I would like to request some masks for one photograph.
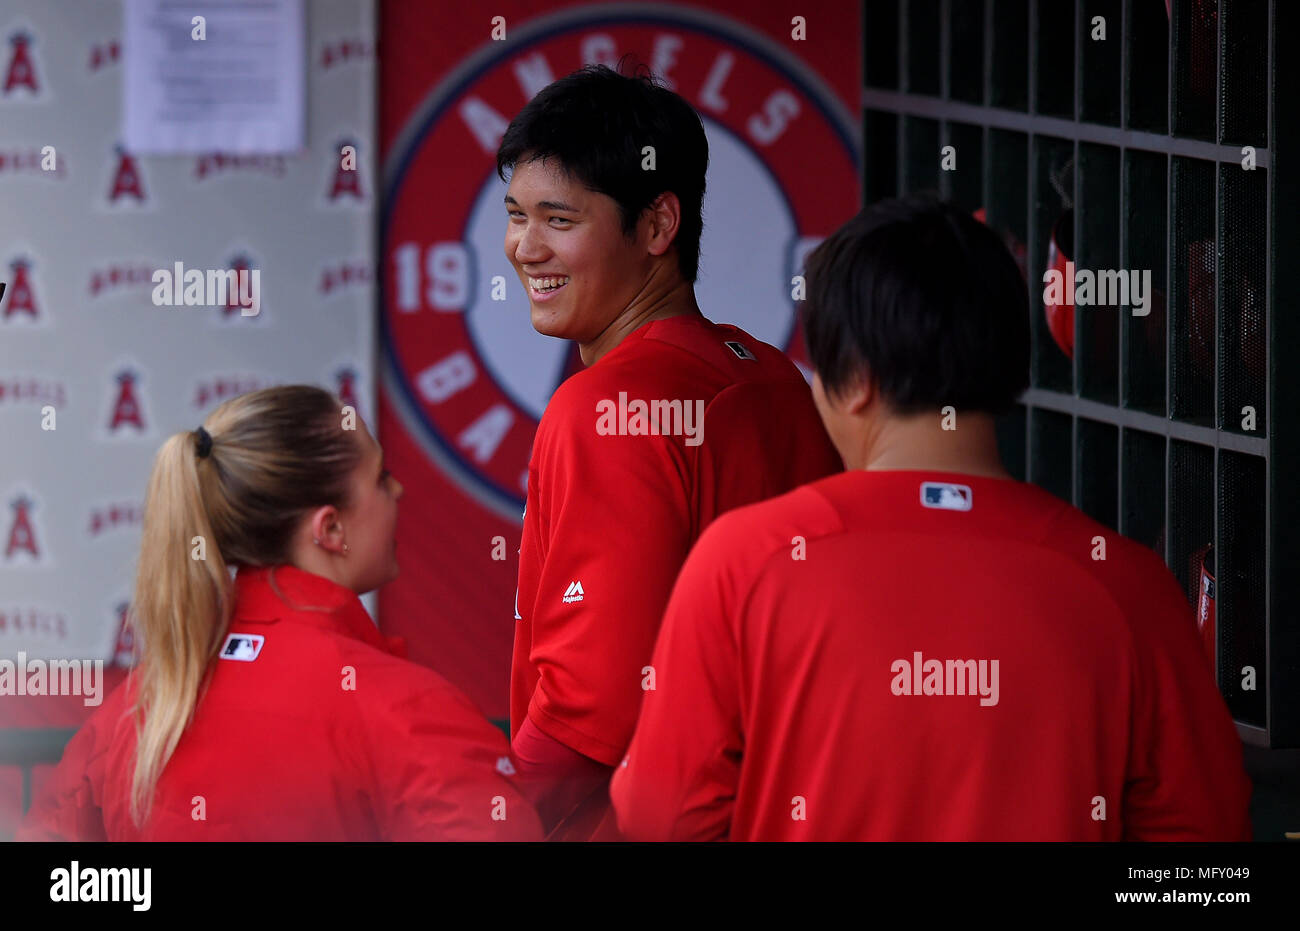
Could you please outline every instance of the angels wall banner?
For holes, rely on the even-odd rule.
[[[725,0],[707,5],[503,2],[490,8],[421,5],[395,0],[381,5],[380,133],[384,191],[380,225],[380,434],[390,466],[406,486],[397,536],[403,575],[380,594],[381,628],[407,638],[411,658],[430,665],[463,689],[494,719],[505,720],[520,530],[532,436],[548,400],[561,381],[582,366],[573,344],[536,334],[529,321],[529,300],[503,249],[507,218],[502,203],[506,185],[495,174],[495,152],[509,122],[542,87],[590,63],[645,67],[697,109],[710,147],[697,299],[706,318],[739,326],[804,363],[790,284],[810,250],[858,210],[860,167],[856,106],[861,76],[859,5],[841,0],[818,0],[797,6]]]

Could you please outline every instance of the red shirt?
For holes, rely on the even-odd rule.
[[[286,565],[274,569],[274,583],[296,610],[274,592],[266,569],[240,569],[236,581],[236,603],[228,636],[211,668],[207,689],[159,780],[151,816],[139,831],[129,819],[129,795],[136,739],[131,709],[137,684],[134,674],[111,695],[74,737],[18,833],[18,840],[534,840],[542,837],[535,812],[506,776],[513,771],[504,735],[485,720],[470,701],[432,670],[406,660],[400,643],[383,638],[353,592],[323,578]]]
[[[706,532],[680,574],[655,651],[657,690],[647,693],[634,739],[610,786],[620,828],[632,839],[1096,841],[1221,841],[1250,840],[1249,793],[1239,739],[1197,639],[1195,622],[1181,588],[1158,556],[1030,484],[946,473],[851,471],[724,516]]]
[[[841,463],[821,425],[804,378],[784,354],[738,329],[693,316],[679,316],[643,325],[592,366],[566,379],[550,400],[534,438],[521,548],[515,643],[511,683],[512,737],[528,716],[543,733],[609,767],[620,761],[637,718],[645,672],[672,584],[692,544],[714,517],[730,508],[766,498],[839,469]],[[640,417],[637,402],[679,402],[681,416]],[[659,435],[631,435],[643,428],[659,427]]]

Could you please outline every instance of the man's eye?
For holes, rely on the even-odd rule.
[[[562,223],[571,223],[572,221],[567,218],[555,216],[548,218],[553,221],[558,221]]]

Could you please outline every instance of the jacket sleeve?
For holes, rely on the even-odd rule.
[[[515,772],[506,736],[489,723],[469,700],[448,684],[442,683],[396,703],[364,722],[371,744],[375,770],[377,817],[383,838],[394,841],[531,841],[543,839],[535,809],[511,779]]]
[[[611,794],[621,832],[632,840],[706,841],[727,839],[741,770],[742,738],[738,652],[733,627],[737,622],[731,586],[719,562],[731,544],[725,543],[721,531],[731,523],[725,515],[712,525],[688,559],[674,589],[654,653],[655,689],[647,691],[628,754],[612,778]]]
[[[1252,835],[1248,810],[1251,786],[1244,769],[1241,742],[1195,632],[1195,622],[1179,584],[1158,559],[1153,559],[1151,570],[1134,603],[1135,643],[1138,655],[1135,706],[1122,815],[1124,840],[1140,841],[1249,841]]]
[[[102,793],[109,743],[121,705],[119,688],[109,699],[76,733],[68,744],[59,763],[42,787],[16,833],[15,841],[88,842],[108,841],[102,807]]]

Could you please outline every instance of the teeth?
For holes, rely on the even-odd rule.
[[[571,279],[567,276],[562,277],[528,278],[530,286],[536,290],[543,291],[552,290],[568,283]]]

